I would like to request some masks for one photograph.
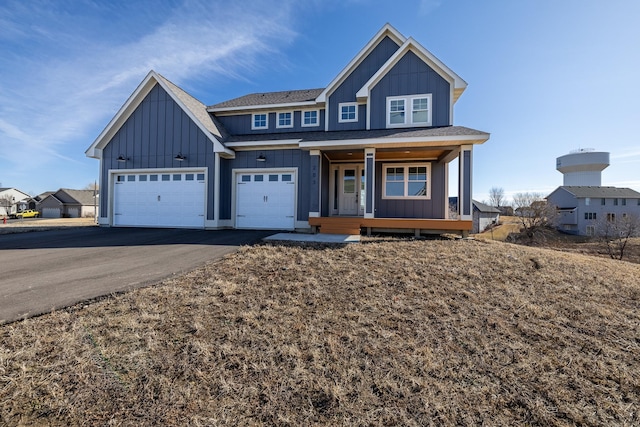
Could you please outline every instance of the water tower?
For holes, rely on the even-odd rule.
[[[557,164],[556,169],[563,174],[564,178],[563,183],[564,186],[601,186],[601,172],[610,165],[608,152],[597,152],[591,148],[585,148],[572,151],[568,154],[557,158]]]

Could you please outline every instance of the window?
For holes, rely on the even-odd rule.
[[[253,114],[252,117],[252,125],[251,129],[254,130],[268,129],[268,114],[266,113],[259,113],[257,114]]]
[[[613,200],[613,205],[616,206],[618,205],[618,200],[619,199],[615,198]]]
[[[358,121],[358,108],[357,103],[339,103],[339,116],[338,121],[339,123],[356,122]]]
[[[127,181],[132,182],[134,182],[136,180],[136,176],[134,175],[128,175],[127,177]]]
[[[254,178],[254,182],[263,182],[264,180],[264,176],[260,174],[261,175],[255,175]]]
[[[626,204],[626,199],[622,198],[624,199],[621,199],[621,204],[622,206],[626,206],[627,202]]]
[[[180,174],[174,174],[173,177],[173,181],[181,181],[182,179],[182,175]]]
[[[610,222],[614,222],[615,220],[615,213],[607,213],[607,221]]]
[[[595,234],[595,226],[593,225],[587,225],[586,228],[586,234],[589,236],[594,236]]]
[[[604,205],[602,206],[606,205],[606,200],[607,199],[603,198],[601,200],[601,205]]]
[[[125,177],[122,175],[118,175],[117,178],[117,182],[123,182],[125,181]]]
[[[303,111],[302,114],[302,124],[301,122],[302,127],[305,127],[318,126],[319,123],[318,118],[318,110],[313,110],[311,111]]]
[[[293,127],[292,112],[281,112],[277,113],[277,120],[276,127],[279,128],[289,128]]]
[[[197,180],[200,181],[204,181],[205,177],[205,174],[201,173],[199,174],[197,174]]]
[[[269,178],[268,178],[270,182],[277,182],[279,177],[278,175],[269,175]]]
[[[185,180],[188,181],[193,181],[194,179],[194,174],[185,174]]]
[[[426,199],[430,198],[429,176],[430,172],[430,164],[385,164],[383,167],[383,198],[397,198]]]
[[[425,126],[431,126],[432,122],[431,105],[432,94],[417,95],[397,97],[387,97],[387,127],[402,127]]]
[[[162,175],[161,176],[161,180],[164,181],[170,181],[170,175],[168,174],[164,174]]]
[[[241,181],[244,182],[250,182],[251,180],[251,175],[242,175],[241,177]]]
[[[149,180],[152,181],[158,181],[158,175],[154,174],[150,175],[149,176]]]
[[[590,205],[590,199],[591,198],[587,197],[585,199],[585,205],[588,206]]]
[[[147,181],[147,175],[140,175],[139,177],[139,181],[143,182],[146,181]]]
[[[285,182],[291,182],[292,180],[292,175],[290,174],[283,174],[282,177],[282,181]]]
[[[596,220],[597,218],[597,213],[593,212],[585,212],[584,216],[585,220]]]

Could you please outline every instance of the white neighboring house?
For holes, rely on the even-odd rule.
[[[14,188],[0,188],[0,218],[12,215],[19,211],[26,209],[26,202],[31,196],[21,191]],[[25,206],[22,209],[21,206]]]
[[[547,197],[547,201],[558,210],[558,229],[570,234],[587,235],[593,235],[596,230],[597,221],[606,219],[610,221],[618,217],[623,217],[631,214],[640,216],[640,193],[629,188],[594,186],[560,186]]]

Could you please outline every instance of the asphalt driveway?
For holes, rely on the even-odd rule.
[[[0,324],[44,313],[85,300],[155,283],[172,275],[187,272],[203,264],[235,251],[241,245],[254,243],[273,233],[268,231],[238,230],[218,230],[214,231],[169,229],[149,229],[85,227],[71,229],[0,235]]]

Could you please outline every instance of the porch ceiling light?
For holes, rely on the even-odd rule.
[[[125,155],[120,154],[117,158],[116,160],[119,162],[125,162],[129,159],[124,156]]]
[[[266,161],[266,157],[261,153],[256,159],[256,161],[260,162],[264,162]]]
[[[179,161],[183,161],[187,158],[184,156],[183,156],[181,152],[177,154],[174,158],[174,160]]]

